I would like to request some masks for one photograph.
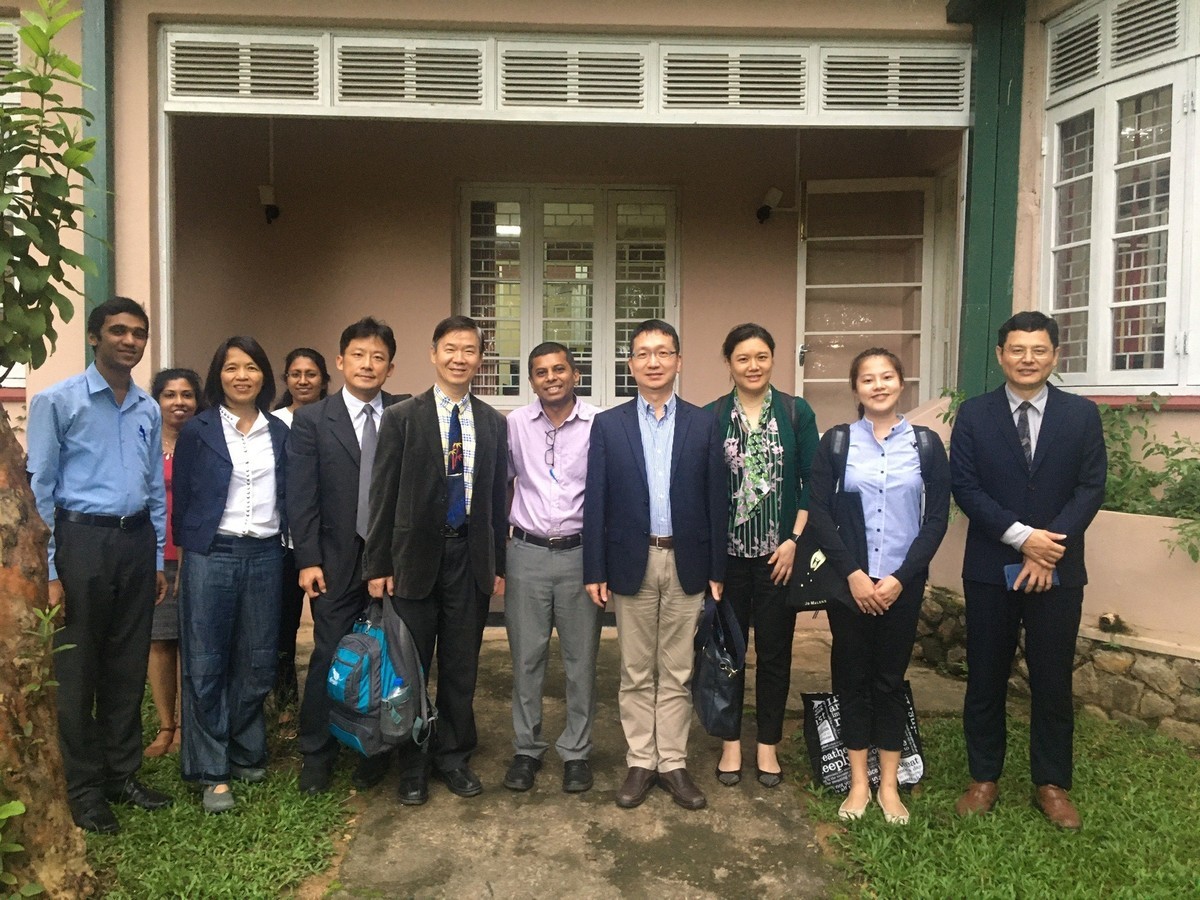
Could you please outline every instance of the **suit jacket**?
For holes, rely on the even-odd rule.
[[[432,387],[426,392],[388,407],[382,416],[373,474],[368,536],[364,556],[364,579],[393,576],[395,596],[418,600],[432,594],[446,541],[440,532],[446,521],[448,508],[446,462],[442,448],[436,401]],[[490,596],[496,574],[503,575],[507,534],[507,430],[503,416],[473,394],[470,398],[475,430],[473,486],[469,517],[468,539],[472,570],[479,590]]]
[[[954,499],[970,520],[964,558],[963,579],[992,584],[1005,584],[1003,566],[1023,561],[1021,553],[1001,542],[1001,536],[1015,522],[1067,535],[1064,554],[1056,567],[1063,586],[1081,586],[1087,583],[1084,555],[1084,532],[1102,505],[1105,492],[1107,457],[1099,414],[1094,402],[1050,386],[1032,465],[1026,464],[1004,386],[964,402],[958,411],[952,434],[950,458]]]
[[[185,550],[204,554],[208,553],[226,506],[233,467],[222,425],[219,408],[213,407],[198,414],[184,425],[178,437],[173,465],[172,502],[172,523],[174,543]],[[287,520],[285,504],[287,425],[266,413],[275,459],[276,502],[281,522],[281,532],[287,532]]]
[[[584,583],[607,582],[609,590],[626,596],[639,592],[648,563],[650,526],[649,489],[638,419],[637,398],[595,416],[590,441],[584,507]],[[709,580],[723,582],[727,558],[728,491],[723,452],[723,436],[712,413],[678,399],[671,458],[670,497],[676,567],[682,588],[690,594],[705,591]]]
[[[287,488],[287,507],[297,569],[313,566],[322,566],[328,596],[337,598],[351,589],[358,561],[357,523],[359,477],[361,454],[359,443],[342,391],[340,390],[315,403],[297,410],[287,442],[288,469]],[[385,392],[381,395],[384,408],[411,395],[394,396]]]

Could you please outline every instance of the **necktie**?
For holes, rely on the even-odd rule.
[[[1033,457],[1028,415],[1028,411],[1031,407],[1030,401],[1022,401],[1018,407],[1017,431],[1019,440],[1022,448],[1027,466],[1031,466]]]
[[[448,506],[446,523],[449,527],[459,529],[466,523],[467,516],[462,429],[460,419],[459,407],[455,403],[451,416],[448,432],[448,442],[449,448],[447,460]]]
[[[364,408],[365,418],[360,445],[360,463],[356,531],[365,541],[368,527],[371,478],[377,443],[377,428],[374,414],[376,410],[368,403]]]

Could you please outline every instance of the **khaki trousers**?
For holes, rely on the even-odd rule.
[[[651,547],[645,577],[637,595],[613,595],[621,660],[619,700],[620,717],[628,745],[627,765],[666,772],[685,767],[692,708],[689,686],[694,662],[694,636],[703,604],[704,593],[686,594],[679,583],[673,551]]]

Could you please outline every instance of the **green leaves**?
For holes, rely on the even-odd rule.
[[[38,0],[37,9],[24,13],[25,24],[16,31],[26,51],[20,64],[0,76],[0,95],[16,98],[17,104],[0,106],[0,374],[19,362],[35,368],[43,364],[55,346],[54,316],[69,321],[75,309],[66,294],[78,294],[70,279],[74,270],[96,273],[95,263],[63,243],[63,232],[79,232],[90,211],[82,202],[82,187],[93,180],[87,167],[96,154],[96,138],[81,136],[80,125],[93,119],[85,107],[64,104],[63,85],[87,88],[81,81],[82,67],[53,45],[56,35],[83,12],[69,7],[69,0]]]

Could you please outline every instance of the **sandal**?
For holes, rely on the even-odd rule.
[[[173,726],[160,727],[154,740],[150,745],[145,748],[144,753],[144,757],[160,757],[165,755],[169,752],[173,742],[177,727]]]

